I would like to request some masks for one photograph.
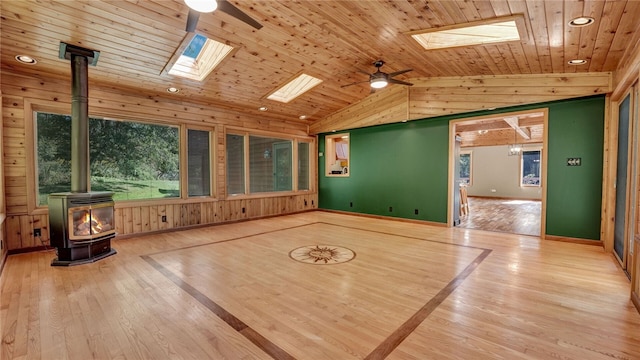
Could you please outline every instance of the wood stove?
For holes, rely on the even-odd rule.
[[[60,42],[59,58],[70,60],[72,77],[71,102],[71,192],[50,194],[48,203],[49,211],[50,241],[57,250],[57,258],[52,261],[52,266],[68,266],[92,262],[117,253],[111,246],[111,238],[115,237],[114,203],[111,192],[89,192],[89,130],[88,107],[88,65],[96,65],[99,52]]]
[[[49,195],[49,222],[51,237],[51,245],[57,248],[57,258],[52,261],[53,266],[67,266],[92,262],[117,253],[111,246],[110,241],[115,235],[114,203],[111,192],[87,192],[85,193],[55,193]]]

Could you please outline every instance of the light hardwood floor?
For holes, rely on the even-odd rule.
[[[533,237],[445,227],[316,211],[286,216],[113,241],[118,254],[93,264],[67,268],[50,267],[53,251],[9,256],[1,281],[1,359],[469,359],[640,359],[640,316],[629,300],[629,282],[610,254],[595,246],[540,240]],[[325,245],[353,250],[356,258],[340,264],[299,263],[289,256],[291,251],[305,245]]]

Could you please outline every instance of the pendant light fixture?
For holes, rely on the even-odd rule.
[[[515,130],[516,129],[513,130],[514,134],[514,143],[510,145],[509,146],[509,150],[508,155],[511,156],[519,155],[522,149],[522,146],[519,144],[517,144],[517,134]]]

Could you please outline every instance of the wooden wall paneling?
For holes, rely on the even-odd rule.
[[[411,88],[399,87],[372,94],[363,100],[310,125],[309,130],[312,134],[369,126],[406,120],[410,120],[485,109],[549,101],[607,93],[612,90],[612,74],[608,72],[600,73],[527,74],[517,75],[484,76],[411,79],[414,84]],[[407,92],[405,96],[401,96],[402,90]]]
[[[114,211],[114,219],[116,231],[116,234],[124,234],[124,226],[123,209],[117,207]]]
[[[617,149],[618,107],[617,103],[612,103],[611,96],[607,96],[605,103],[605,118],[603,156],[603,176],[602,199],[601,232],[601,238],[605,251],[609,252],[613,251],[615,216],[615,190]]]
[[[173,215],[173,227],[180,227],[185,226],[182,221],[182,204],[174,204],[172,205]]]
[[[314,134],[335,130],[401,121],[407,118],[408,112],[407,94],[409,90],[403,86],[396,86],[387,88],[370,95],[361,101],[347,107],[323,119],[313,123],[309,127],[309,133]],[[358,126],[351,126],[357,122]]]
[[[123,211],[124,229],[123,234],[132,234],[134,233],[134,229],[133,210],[130,206],[126,208],[122,209]]]
[[[19,217],[20,228],[21,248],[31,248],[36,246],[35,239],[33,235],[33,217],[27,215]]]
[[[246,213],[245,200],[229,200],[225,201],[224,206],[224,221],[233,221],[238,220],[244,218]],[[245,214],[242,213],[242,208],[245,207]]]
[[[133,233],[138,233],[142,232],[142,212],[141,207],[135,206],[136,207],[132,207],[132,217],[133,229]]]
[[[141,206],[140,209],[140,218],[141,232],[147,232],[151,230],[150,221],[150,207],[148,206]]]
[[[49,226],[48,215],[44,214],[40,215],[32,215],[32,223],[31,227],[32,227],[31,233],[33,234],[33,229],[41,229],[41,234],[40,238],[34,238],[35,246],[41,246],[50,245],[50,239]]]
[[[201,224],[201,203],[191,203],[193,204],[188,204],[189,208],[189,225],[196,225]]]
[[[159,224],[161,221],[158,214],[158,206],[154,205],[150,206],[149,207],[149,231],[157,231],[159,228]]]
[[[167,206],[164,204],[157,206],[157,226],[158,230],[164,230],[168,229],[169,217],[168,219],[166,208]],[[162,219],[163,215],[165,217],[166,221],[163,222]]]
[[[27,130],[25,116],[32,111],[32,106],[42,109],[57,109],[62,112],[70,111],[70,85],[68,79],[57,79],[49,76],[44,80],[38,77],[9,73],[3,76],[2,117],[4,121],[2,135],[5,165],[4,172],[7,212],[11,217],[6,226],[8,232],[5,241],[11,241],[10,249],[15,250],[26,247],[41,246],[40,240],[33,237],[33,228],[42,228],[42,241],[49,243],[48,220],[45,209],[29,215],[28,198],[29,189],[26,185],[36,175],[29,172],[30,168],[27,151]],[[243,126],[243,131],[262,130],[275,133],[306,136],[306,123],[297,121],[278,121],[261,117],[241,116],[229,109],[220,109],[158,96],[143,97],[126,91],[96,86],[90,90],[90,114],[94,115],[177,124],[175,118],[184,123],[201,124],[206,122],[220,130],[224,125]],[[115,213],[117,235],[127,235],[197,225],[265,216],[263,199],[242,200],[175,203],[155,205],[117,204]],[[218,197],[225,197],[225,131],[216,131],[217,145],[215,154],[217,183],[215,188]],[[279,214],[279,208],[291,211],[296,207],[272,205],[267,207],[271,215]],[[162,216],[166,216],[167,221],[162,223]]]
[[[8,216],[5,221],[6,228],[7,244],[8,250],[13,250],[22,248],[21,234],[20,223],[20,216]]]
[[[259,217],[264,215],[262,206],[263,204],[263,199],[246,199],[245,203],[246,207],[246,218],[254,218]]]

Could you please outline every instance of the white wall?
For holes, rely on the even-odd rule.
[[[463,148],[462,151],[472,151],[472,184],[467,190],[468,196],[497,197],[527,199],[541,199],[541,189],[538,187],[520,187],[519,175],[520,171],[520,155],[512,156],[508,156],[508,146],[504,145],[492,146]],[[539,148],[540,145],[528,145],[523,149],[534,148]]]

